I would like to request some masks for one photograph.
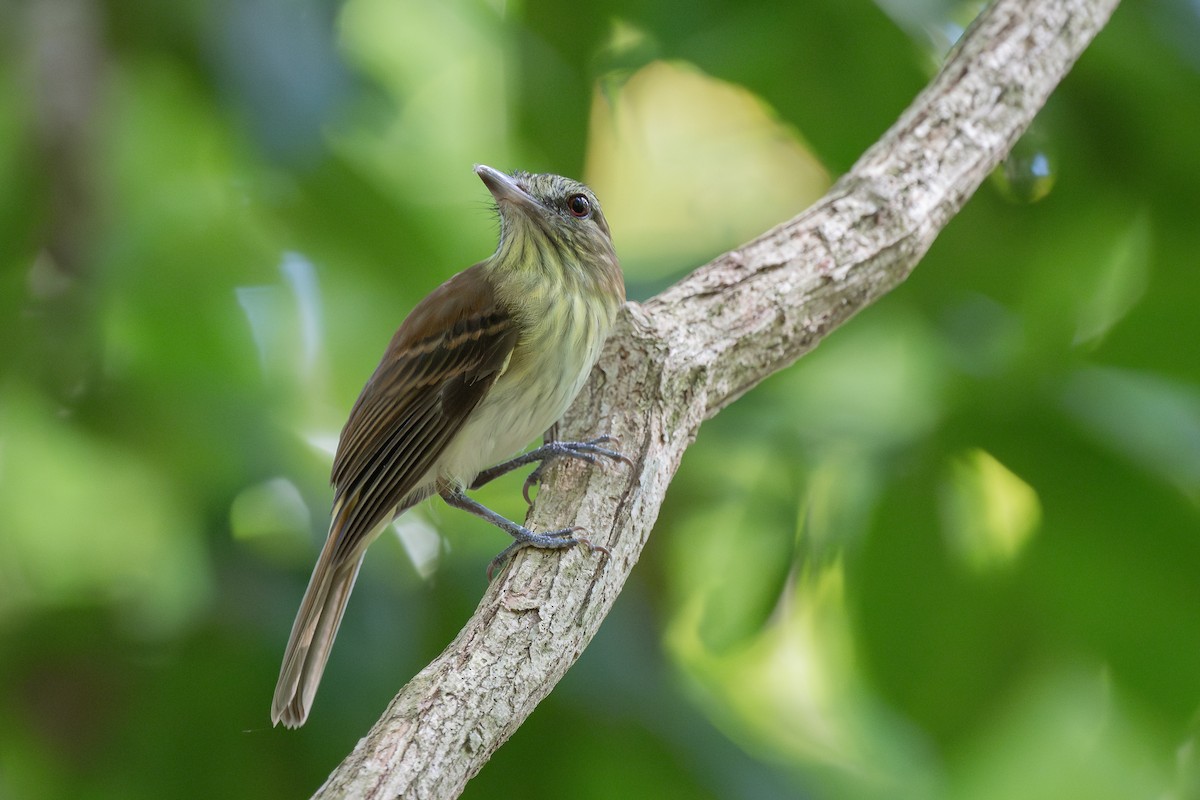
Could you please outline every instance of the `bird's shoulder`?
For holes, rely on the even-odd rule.
[[[457,353],[464,358],[477,351],[470,344],[504,336],[513,326],[512,314],[498,296],[482,262],[453,276],[427,295],[410,313],[393,336],[380,366],[390,361],[426,357],[441,350]]]

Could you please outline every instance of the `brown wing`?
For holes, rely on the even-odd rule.
[[[394,336],[382,360],[361,393],[342,432],[332,470],[335,498],[331,536],[337,537],[334,559],[344,558],[410,494],[496,380],[514,348],[518,336],[511,316],[499,304],[479,264],[451,278],[417,305]]]

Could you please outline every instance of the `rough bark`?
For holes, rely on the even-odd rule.
[[[906,278],[938,234],[1003,157],[1117,6],[1119,0],[997,0],[977,19],[939,73],[883,138],[816,204],[797,217],[703,267],[644,305],[628,304],[587,387],[560,427],[563,438],[606,432],[617,435],[634,464],[589,468],[574,462],[553,468],[529,520],[534,529],[550,529],[574,520],[612,554],[607,559],[582,547],[564,551],[525,551],[491,584],[473,616],[448,648],[405,686],[375,725],[315,795],[324,798],[454,798],[578,658],[608,612],[648,538],[670,481],[701,423],[774,372],[791,364],[847,319]]]

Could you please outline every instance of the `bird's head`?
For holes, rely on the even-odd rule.
[[[575,265],[584,269],[591,267],[607,271],[616,267],[617,261],[608,225],[596,196],[587,186],[577,181],[553,174],[536,174],[520,171],[509,175],[484,165],[476,165],[475,170],[495,199],[501,222],[500,242],[496,254],[497,260],[531,268],[533,263]]]

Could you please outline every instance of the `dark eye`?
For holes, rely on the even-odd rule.
[[[571,214],[576,217],[581,218],[587,217],[591,212],[591,204],[587,197],[582,194],[576,194],[571,196],[567,200],[567,207]]]

